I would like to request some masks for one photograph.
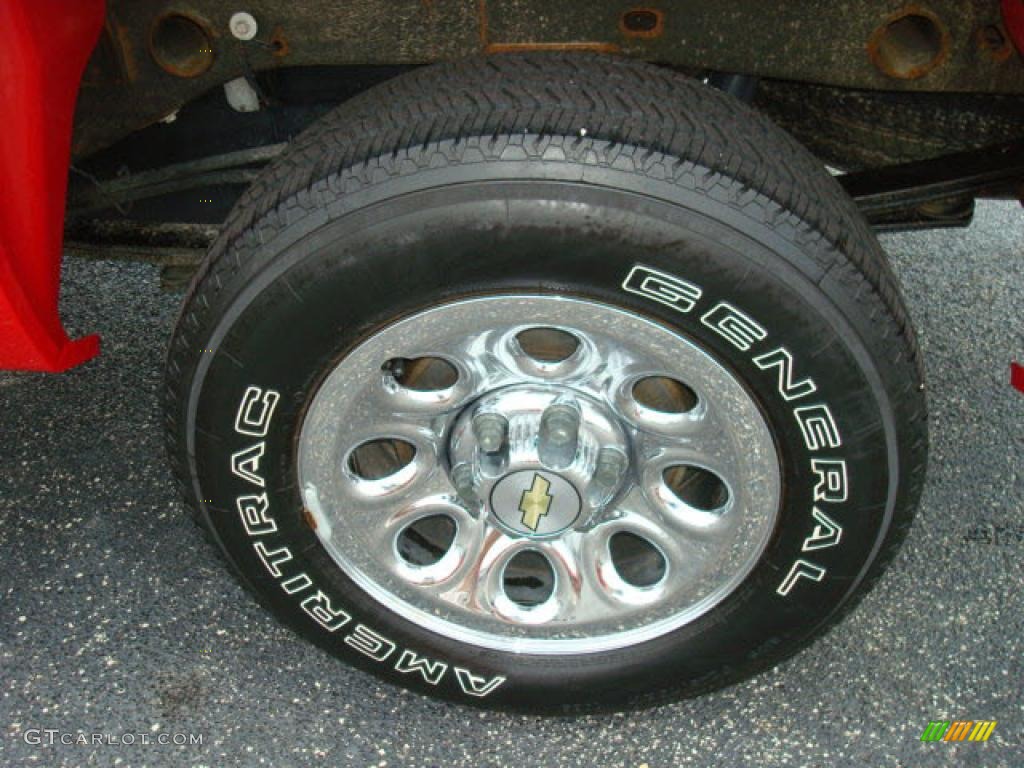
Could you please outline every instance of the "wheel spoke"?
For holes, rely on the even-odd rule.
[[[586,608],[600,610],[593,591],[593,580],[587,571],[585,562],[582,557],[581,536],[575,535],[542,544],[539,549],[551,564],[555,574],[555,588],[551,598],[553,602],[550,611],[551,616],[549,620],[561,623],[584,620],[583,614]]]
[[[461,593],[467,595],[469,604],[481,610],[494,612],[507,617],[515,614],[515,607],[505,598],[502,585],[501,573],[504,566],[515,553],[525,549],[525,544],[509,537],[498,529],[485,523],[481,527],[481,533],[476,540],[474,550],[468,553],[466,563],[460,574],[458,588]]]

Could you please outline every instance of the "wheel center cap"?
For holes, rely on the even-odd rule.
[[[617,494],[629,471],[629,439],[624,427],[604,403],[569,388],[534,385],[519,385],[498,389],[480,398],[460,415],[450,437],[449,452],[452,480],[463,502],[470,508],[481,509],[507,532],[520,537],[539,538],[556,536],[569,529],[584,525]]]
[[[548,536],[559,533],[571,527],[579,518],[582,508],[580,496],[573,485],[560,476],[550,472],[526,469],[507,474],[493,486],[490,497],[490,508],[497,519],[506,527],[524,536],[533,537]]]

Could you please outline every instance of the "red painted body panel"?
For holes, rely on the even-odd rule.
[[[3,127],[3,139],[0,143],[0,369],[63,371],[96,355],[100,346],[97,335],[71,341],[63,328],[57,310],[65,200],[74,104],[82,72],[100,31],[104,15],[104,0],[1,0],[0,5],[0,123]]]
[[[1002,0],[1002,11],[1004,24],[1012,41],[1020,54],[1024,57],[1024,0]]]

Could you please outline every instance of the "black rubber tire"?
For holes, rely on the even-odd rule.
[[[236,208],[190,290],[169,350],[166,399],[169,453],[187,502],[246,585],[285,623],[340,657],[404,686],[472,704],[543,711],[621,709],[699,693],[742,679],[791,655],[841,617],[874,582],[906,533],[923,484],[927,450],[924,394],[917,348],[897,286],[876,240],[855,207],[824,169],[790,137],[744,105],[683,76],[636,61],[590,55],[526,54],[442,64],[400,76],[346,103],[304,134],[262,175]],[[760,562],[736,591],[699,620],[649,642],[619,651],[556,657],[510,655],[447,639],[408,622],[373,602],[330,559],[304,518],[296,483],[294,449],[303,414],[322,377],[355,343],[398,318],[461,297],[520,291],[572,295],[615,305],[655,320],[697,342],[744,381],[766,416],[782,456],[784,495],[777,527]],[[738,339],[709,312],[726,301],[762,326],[763,338]],[[268,511],[252,536],[242,523],[237,497],[265,492]],[[828,492],[810,462],[842,459],[848,481]],[[269,390],[280,396],[271,415],[257,407],[240,431],[236,416],[248,388],[258,406]],[[782,369],[751,360],[782,347],[793,355],[793,378],[786,387]],[[676,278],[702,287],[698,306],[688,308],[670,288]],[[637,264],[664,274],[651,282],[622,285]],[[233,454],[248,457],[249,480],[231,472]],[[842,532],[840,537],[811,513],[817,506]],[[414,659],[431,659],[435,666],[399,672]],[[345,612],[335,622],[306,606]],[[813,378],[814,395],[798,384]]]

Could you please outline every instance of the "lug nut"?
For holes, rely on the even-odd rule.
[[[594,476],[595,481],[606,488],[611,489],[618,485],[628,465],[628,459],[621,451],[613,448],[605,447],[600,450],[596,462]]]
[[[546,431],[547,439],[558,445],[566,444],[575,439],[579,425],[579,415],[575,408],[566,404],[555,404],[547,408],[543,416],[541,427],[542,434]]]
[[[453,467],[451,474],[452,481],[460,498],[467,504],[471,510],[476,510],[480,504],[480,500],[475,488],[473,467],[467,463],[463,463]]]
[[[574,404],[564,403],[553,403],[547,407],[542,416],[539,430],[538,449],[541,460],[546,464],[553,467],[564,467],[571,463],[576,454],[580,421],[580,412]]]
[[[492,454],[500,452],[506,441],[508,433],[508,420],[499,414],[491,413],[483,413],[476,416],[473,421],[473,430],[481,450],[485,453]]]

